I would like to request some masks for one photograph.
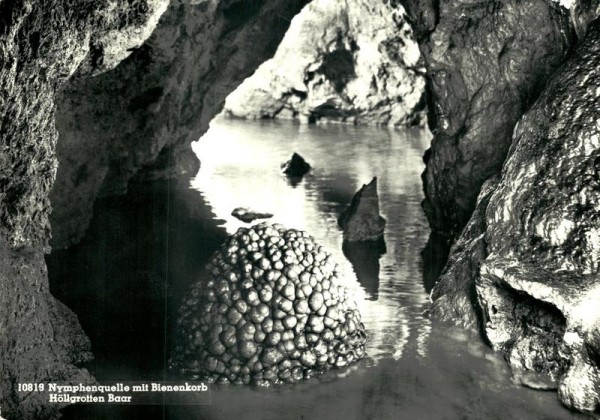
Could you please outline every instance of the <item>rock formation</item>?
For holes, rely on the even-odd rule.
[[[358,192],[354,196],[348,208],[342,213],[338,219],[338,224],[343,230],[344,241],[348,241],[352,242],[359,241],[376,241],[382,239],[384,230],[386,225],[386,220],[379,214],[379,199],[377,191],[377,179],[375,176],[369,184],[364,184]]]
[[[15,389],[16,383],[69,382],[89,382],[94,379],[79,365],[90,357],[89,344],[73,314],[49,294],[44,258],[50,237],[50,190],[53,209],[54,245],[64,246],[80,238],[91,215],[96,196],[124,191],[128,180],[145,168],[144,177],[181,172],[198,165],[188,152],[190,143],[202,134],[228,94],[265,59],[273,54],[292,17],[307,1],[278,0],[248,3],[240,1],[189,1],[145,0],[86,2],[53,0],[43,3],[26,0],[0,3],[0,102],[1,106],[0,135],[4,146],[1,156],[0,241],[0,355],[0,407],[7,418],[55,418],[61,404],[48,406],[40,394],[18,394]]]
[[[447,263],[431,293],[431,298],[433,302],[429,311],[430,315],[437,319],[450,322],[468,328],[476,328],[480,326],[481,314],[477,300],[476,288],[474,279],[478,278],[481,261],[486,257],[485,228],[485,210],[491,194],[497,185],[499,177],[492,177],[483,185],[479,198],[477,207],[471,219],[461,234],[451,247]]]
[[[237,207],[239,208],[234,209],[231,214],[238,219],[246,223],[250,223],[256,220],[261,219],[267,219],[273,217],[273,214],[269,213],[264,213],[258,212],[245,208]]]
[[[600,18],[588,27],[585,37],[570,58],[550,80],[542,95],[516,126],[509,155],[500,177],[489,181],[480,195],[476,211],[460,239],[453,246],[448,265],[433,293],[434,301],[432,314],[448,319],[459,318],[472,325],[479,318],[486,337],[494,349],[503,353],[515,371],[532,371],[557,383],[561,400],[569,407],[592,411],[600,408],[600,343],[598,339],[600,328],[599,295],[600,251],[600,164]]]
[[[298,119],[304,122],[315,122],[321,120],[356,123],[400,125],[424,125],[426,118],[423,98],[424,81],[418,48],[401,6],[382,1],[352,0],[337,1],[314,0],[295,17],[289,30],[273,58],[265,63],[227,98],[225,109],[227,115],[251,119],[268,118]]]
[[[0,367],[0,406],[8,418],[55,418],[60,405],[47,406],[41,393],[17,393],[17,383],[72,382],[88,383],[93,380],[87,371],[77,366],[90,358],[90,346],[74,314],[50,295],[44,257],[48,249],[50,204],[47,196],[55,180],[57,163],[55,152],[57,133],[54,122],[56,93],[74,72],[89,75],[110,69],[144,41],[167,6],[167,0],[131,1],[117,7],[115,2],[68,2],[53,0],[43,4],[29,1],[3,2],[0,6],[0,104],[2,111],[0,119],[0,136],[3,146],[1,154],[0,237]]]
[[[186,0],[172,0],[156,29],[148,40],[116,69],[93,78],[75,78],[65,87],[58,101],[57,124],[60,135],[57,151],[61,164],[58,169],[57,181],[51,195],[53,235],[52,246],[61,248],[79,240],[85,232],[96,197],[124,193],[128,182],[133,176],[150,177],[197,172],[198,162],[190,147],[208,128],[208,124],[221,109],[225,97],[232,91],[265,60],[272,56],[295,14],[306,4],[308,0],[276,0],[249,2],[237,0],[204,1]]]
[[[362,358],[365,354],[366,333],[355,304],[349,297],[337,274],[337,267],[330,256],[305,232],[263,223],[248,229],[239,229],[213,257],[206,270],[209,277],[196,283],[183,304],[178,322],[179,330],[172,366],[181,374],[224,383],[268,385],[295,382],[315,376],[333,368],[344,367]]]
[[[290,159],[282,164],[281,165],[281,169],[283,174],[290,178],[300,178],[307,174],[311,169],[311,167],[302,156],[294,152]]]
[[[426,196],[424,206],[433,230],[454,236],[467,224],[451,249],[448,262],[432,292],[433,303],[429,313],[433,317],[469,327],[480,327],[493,348],[503,353],[523,383],[544,387],[553,382],[564,404],[582,410],[598,409],[598,316],[596,312],[598,211],[594,174],[598,147],[598,22],[587,31],[588,24],[600,14],[600,3],[585,1],[502,1],[475,3],[404,0],[404,5],[413,24],[425,61],[429,86],[430,123],[435,138],[425,158],[427,169],[423,176]],[[582,38],[586,38],[563,68],[569,50]],[[528,110],[513,132],[515,123]]]
[[[515,123],[534,102],[550,76],[564,60],[574,39],[568,12],[557,4],[543,0],[504,0],[485,2],[404,0],[403,3],[413,24],[425,62],[428,82],[429,121],[434,137],[425,158],[426,170],[423,176],[426,197],[424,208],[433,229],[454,236],[465,226],[475,207],[477,196],[484,181],[499,172],[508,152]]]

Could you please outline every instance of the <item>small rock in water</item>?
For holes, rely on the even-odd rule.
[[[265,213],[257,212],[251,210],[247,208],[237,207],[239,208],[234,209],[231,215],[242,221],[246,223],[250,223],[258,219],[267,219],[273,217],[273,214],[269,213]]]
[[[296,153],[293,153],[292,158],[281,165],[282,172],[289,177],[301,177],[310,171],[311,167],[305,160],[303,157]]]
[[[377,179],[375,176],[370,183],[365,185],[355,194],[349,207],[342,213],[338,219],[338,224],[343,230],[344,240],[352,242],[357,241],[373,241],[382,238],[386,224],[386,220],[379,214],[379,201],[377,191]]]
[[[528,371],[521,371],[517,372],[514,372],[513,380],[517,383],[529,388],[539,390],[556,390],[558,387],[557,381],[553,379],[546,374]]]

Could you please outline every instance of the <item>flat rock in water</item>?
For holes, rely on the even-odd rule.
[[[342,213],[338,219],[338,224],[343,230],[344,240],[352,242],[357,241],[371,241],[381,239],[386,225],[386,221],[379,213],[379,200],[377,190],[377,179],[375,176],[370,183],[365,185],[355,194],[349,207]]]
[[[282,172],[289,177],[302,177],[310,171],[311,167],[305,160],[303,157],[296,153],[293,153],[292,158],[281,165]]]
[[[246,223],[250,223],[256,220],[261,219],[267,219],[273,217],[273,214],[269,213],[263,213],[254,211],[246,208],[239,207],[234,209],[231,215],[242,221]]]
[[[541,374],[536,372],[528,371],[524,371],[520,372],[515,372],[513,379],[517,383],[519,383],[524,386],[533,389],[543,391],[557,390],[558,386],[557,381],[552,379],[547,375]]]

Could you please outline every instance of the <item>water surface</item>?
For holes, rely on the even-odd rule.
[[[423,278],[424,267],[420,254],[430,234],[420,206],[422,157],[431,137],[426,131],[340,126],[311,126],[269,121],[249,122],[217,119],[195,147],[202,163],[200,173],[190,181],[159,182],[131,186],[129,196],[99,201],[87,239],[70,250],[53,253],[48,259],[52,291],[76,312],[92,342],[97,360],[88,366],[100,380],[155,380],[165,378],[176,310],[185,291],[199,277],[202,266],[225,236],[245,224],[229,215],[234,208],[241,206],[275,214],[271,221],[308,231],[336,257],[343,280],[353,292],[369,336],[366,359],[345,372],[294,386],[263,390],[240,387],[213,388],[211,405],[192,407],[72,407],[65,410],[66,418],[272,419],[559,419],[580,418],[561,407],[554,392],[538,392],[513,384],[508,367],[475,336],[431,322],[422,316],[429,300]],[[378,177],[381,212],[388,222],[385,234],[385,249],[374,247],[342,248],[342,237],[336,219],[358,189],[374,177]],[[279,173],[279,165],[294,152],[300,153],[314,168],[300,183],[291,183]]]
[[[202,163],[202,169],[192,183],[192,187],[200,192],[230,234],[247,225],[229,214],[236,207],[241,206],[275,214],[270,221],[307,231],[333,254],[339,265],[340,276],[354,293],[369,334],[368,351],[375,362],[383,357],[401,358],[405,350],[425,354],[431,325],[420,316],[429,300],[422,285],[420,250],[424,247],[428,236],[427,224],[419,204],[422,198],[419,176],[423,169],[422,156],[429,143],[430,135],[424,130],[393,131],[363,127],[298,125],[279,122],[246,122],[219,119],[214,121],[209,132],[194,147]],[[388,221],[385,237],[386,252],[380,257],[378,249],[345,249],[352,262],[343,255],[341,230],[337,226],[337,217],[349,204],[355,191],[377,176],[381,213]],[[313,170],[296,185],[280,174],[280,163],[288,159],[293,151],[299,153],[313,166]]]

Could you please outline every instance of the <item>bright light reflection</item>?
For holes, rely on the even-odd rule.
[[[430,139],[428,135],[409,135],[405,132],[338,126],[320,127],[271,122],[246,122],[217,118],[211,124],[210,130],[193,146],[201,162],[201,169],[192,182],[192,188],[201,192],[229,234],[249,225],[230,215],[235,207],[247,207],[255,211],[271,213],[275,216],[267,221],[307,231],[332,254],[339,265],[340,277],[353,294],[369,334],[368,352],[373,357],[388,357],[400,359],[412,333],[419,353],[423,354],[429,331],[428,321],[416,317],[427,298],[420,281],[420,262],[418,254],[426,240],[426,227],[419,203],[421,199],[420,175],[422,168],[421,156]],[[380,259],[379,293],[377,297],[369,296],[357,279],[352,266],[342,252],[342,236],[337,224],[338,211],[346,207],[355,191],[378,175],[381,212],[388,221],[386,233],[387,253]],[[293,152],[298,152],[315,168],[295,188],[281,175],[279,165],[290,157]]]

